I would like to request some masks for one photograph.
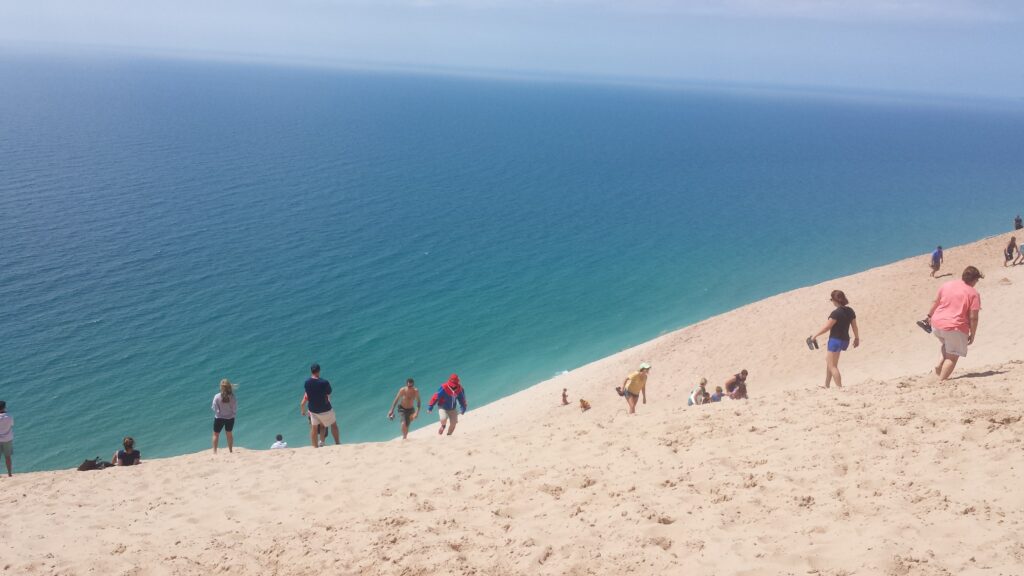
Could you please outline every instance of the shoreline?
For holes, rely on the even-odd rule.
[[[1024,491],[1019,490],[1019,470],[1024,469],[1024,349],[1018,344],[1024,267],[996,268],[1004,234],[947,250],[943,272],[957,273],[970,263],[985,271],[979,337],[951,380],[940,384],[931,370],[939,342],[916,327],[942,280],[932,280],[925,259],[917,257],[767,298],[640,344],[466,413],[452,437],[435,438],[432,425],[403,440],[301,449],[199,453],[145,461],[143,465],[81,473],[71,470],[26,473],[0,479],[5,516],[0,535],[5,573],[62,576],[95,573],[146,575],[255,574],[463,574],[714,574],[893,574],[919,576],[950,574],[1018,574],[1024,567]],[[862,345],[841,357],[845,388],[822,391],[823,353],[809,351],[802,340],[828,316],[827,289],[844,289],[860,321]],[[686,408],[689,390],[702,375],[714,386],[742,367],[749,369],[749,400]],[[646,402],[631,416],[612,388],[642,360],[653,363]],[[570,407],[559,404],[562,387],[569,388]],[[574,404],[583,396],[593,408],[583,413]]]
[[[742,314],[749,309],[757,312],[778,302],[788,305],[792,299],[804,295],[813,290],[820,290],[824,293],[844,282],[857,282],[857,278],[896,266],[912,266],[921,262],[921,269],[928,270],[924,263],[929,254],[920,254],[836,278],[786,291],[751,302],[699,321],[664,333],[643,342],[587,363],[575,369],[565,370],[558,374],[481,406],[472,406],[466,417],[460,421],[459,431],[476,431],[508,424],[501,414],[506,411],[503,404],[515,398],[517,403],[545,402],[544,397],[560,395],[563,382],[576,380],[575,375],[585,373],[589,382],[593,379],[593,372],[602,372],[610,370],[614,373],[624,375],[635,369],[633,365],[665,353],[665,349],[672,351],[695,338],[704,329],[728,318]],[[987,236],[969,243],[945,249],[947,256],[954,255],[959,251],[983,243],[1005,243],[1005,239],[1015,231],[1011,231]],[[795,377],[801,386],[810,386],[813,378],[801,373],[799,377],[783,370],[769,372],[770,378],[776,380]],[[371,446],[388,444],[402,439],[399,431],[394,436],[384,440],[344,443],[343,446]],[[428,424],[410,431],[409,437],[428,438],[435,435],[433,424]],[[210,453],[208,449],[149,459],[145,462],[169,460]],[[737,359],[736,369],[731,372],[723,369],[715,378],[708,376],[710,390],[732,373],[739,370],[742,361]],[[436,412],[428,413],[425,408],[434,388],[427,389],[420,387],[424,408],[420,417],[436,418]],[[687,392],[702,376],[696,374],[702,370],[694,368],[689,370],[692,374],[682,387]],[[871,379],[887,379],[901,375],[888,370],[872,374]],[[28,471],[18,475],[50,473],[75,469],[64,468]],[[750,382],[757,386],[765,379],[756,370],[752,370]],[[686,367],[672,366],[672,377],[685,376]],[[306,448],[305,437],[300,437],[289,449]],[[260,453],[267,449],[236,447],[241,452]],[[657,386],[660,371],[656,365],[651,380]],[[820,319],[805,325],[809,331],[820,323]],[[482,427],[472,422],[486,419],[488,424]],[[941,273],[950,274],[950,264],[945,264]],[[926,300],[922,300],[921,309],[927,309]],[[1024,353],[1020,353],[1016,359],[1024,359]],[[486,418],[476,418],[476,414],[482,414]],[[940,284],[936,280],[935,289]],[[925,280],[930,280],[925,273]],[[856,308],[856,303],[850,303]]]

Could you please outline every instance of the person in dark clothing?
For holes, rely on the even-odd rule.
[[[830,301],[835,308],[822,328],[809,339],[816,342],[817,337],[825,333],[829,333],[826,356],[826,371],[825,388],[829,388],[833,379],[837,387],[842,388],[841,376],[838,366],[840,353],[848,349],[850,342],[850,328],[852,328],[854,336],[853,341],[853,348],[859,347],[859,331],[854,310],[848,306],[849,302],[845,294],[839,290],[832,290],[830,297]]]
[[[333,391],[329,382],[320,378],[320,365],[315,363],[310,367],[311,377],[304,382],[305,394],[304,401],[300,405],[300,413],[305,417],[308,401],[308,409],[311,429],[310,433],[311,443],[314,448],[318,448],[318,426],[329,427],[336,445],[340,443],[338,426],[335,414],[330,401],[330,395]]]

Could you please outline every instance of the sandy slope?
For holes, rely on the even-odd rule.
[[[859,575],[1024,574],[1024,345],[1018,328],[1023,324],[1024,268],[1002,269],[998,254],[1008,234],[947,251],[946,270],[957,273],[970,262],[988,274],[979,286],[984,307],[978,339],[953,381],[940,385],[929,371],[937,359],[937,342],[913,325],[927,310],[939,282],[929,278],[924,256],[761,301],[615,355],[468,414],[454,437],[439,439],[427,428],[410,440],[325,449],[190,455],[109,471],[36,473],[0,479],[0,569],[2,574],[782,574]],[[845,289],[860,319],[864,345],[842,358],[847,390],[822,390],[823,355],[807,351],[802,341],[829,314],[828,291]],[[688,390],[702,374],[716,384],[743,366],[751,371],[751,399],[685,409]],[[611,389],[641,359],[653,362],[649,401],[631,418]],[[562,387],[593,402],[589,413],[557,405]]]

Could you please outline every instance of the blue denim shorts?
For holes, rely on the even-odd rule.
[[[836,352],[847,351],[849,344],[849,340],[843,340],[835,338],[829,338],[827,345],[827,350],[830,352]]]

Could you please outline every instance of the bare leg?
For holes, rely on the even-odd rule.
[[[12,460],[11,456],[7,455],[5,455],[5,462],[8,475],[10,478],[12,475]]]
[[[828,357],[826,352],[826,372],[825,383],[824,387],[827,389],[829,388],[832,380],[832,373],[831,368]]]
[[[318,448],[318,426],[311,424],[310,431],[311,444],[313,448]]]
[[[213,453],[216,454],[218,449],[219,439],[219,433],[215,432],[212,435],[212,445]]]
[[[628,409],[628,414],[635,414],[635,408],[638,398],[632,395],[627,399]]]
[[[941,371],[939,375],[940,381],[944,381],[948,379],[955,368],[959,358],[958,356],[946,353],[944,358]]]
[[[456,427],[457,422],[453,421],[452,420],[451,424],[448,429],[447,435],[452,435]]]
[[[940,360],[938,364],[934,367],[934,371],[936,375],[941,377],[942,368],[945,361],[947,355],[945,350],[944,343],[940,347]]]
[[[336,422],[331,425],[331,432],[336,445],[340,444],[340,434],[338,425]]]
[[[438,431],[438,435],[442,435],[444,433],[447,423],[447,419],[442,419],[440,422],[440,427]]]
[[[832,377],[838,389],[842,387],[841,376],[838,366],[840,352],[827,352],[826,355],[829,369]]]
[[[226,437],[229,450],[229,454],[233,452],[233,432],[231,431],[226,431]]]
[[[409,427],[408,423],[404,414],[403,413],[402,418],[403,418],[401,427],[403,440],[407,438]]]

